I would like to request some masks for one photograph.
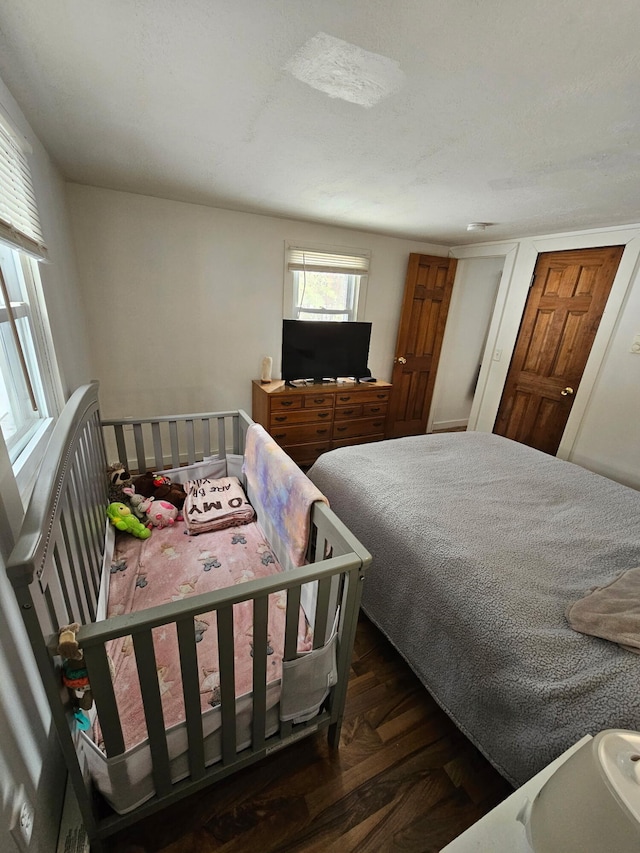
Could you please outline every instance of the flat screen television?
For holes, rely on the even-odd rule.
[[[289,383],[296,380],[311,380],[318,382],[346,377],[359,379],[371,376],[367,365],[372,323],[368,322],[343,322],[300,320],[292,320],[284,319],[283,324],[282,351],[282,378]]]

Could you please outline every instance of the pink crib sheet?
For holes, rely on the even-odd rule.
[[[254,523],[193,536],[189,535],[185,523],[179,522],[173,527],[154,529],[150,538],[142,541],[124,533],[118,533],[111,567],[107,616],[113,616],[133,612],[278,573],[281,569],[260,527]],[[128,636],[111,642],[107,650],[114,665],[114,684],[126,750],[146,739],[147,733],[132,639]],[[154,645],[165,729],[185,719],[177,633],[174,623],[153,630]],[[216,616],[215,612],[194,618],[194,630],[197,646],[202,711],[216,706],[220,700]],[[251,600],[234,606],[235,680],[236,697],[252,691],[252,654],[253,609]],[[286,592],[280,591],[269,596],[267,683],[280,679],[284,644]],[[311,631],[301,610],[299,624],[298,651],[308,651],[312,645]],[[99,721],[94,725],[94,740],[103,749]]]

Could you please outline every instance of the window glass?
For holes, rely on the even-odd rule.
[[[296,295],[295,314],[297,319],[350,321],[355,319],[360,276],[334,272],[294,271],[294,291]]]
[[[50,409],[43,385],[43,367],[37,339],[37,316],[34,312],[34,299],[33,276],[38,274],[34,262],[22,253],[5,245],[0,243],[0,373],[0,427],[13,463],[43,422],[51,415]]]

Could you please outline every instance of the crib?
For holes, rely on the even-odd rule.
[[[104,592],[103,575],[108,572],[109,525],[105,523],[108,495],[107,466],[116,459],[132,471],[177,469],[213,457],[238,467],[252,421],[242,410],[149,418],[101,421],[96,381],[75,391],[56,424],[20,534],[7,567],[50,706],[53,721],[93,852],[103,850],[112,833],[300,739],[326,729],[330,746],[338,747],[362,585],[371,556],[324,502],[312,504],[305,565],[288,566],[273,520],[262,516],[258,505],[257,518],[284,570],[279,573],[162,604],[141,611],[102,618]],[[57,641],[60,626],[79,621],[78,641],[83,651],[102,737],[104,776],[116,796],[120,782],[134,777],[134,807],[110,807],[91,765],[97,749],[87,733],[78,730],[68,690],[62,686]],[[134,769],[128,758],[107,647],[122,637],[130,638],[148,736]],[[281,712],[281,701],[274,701],[274,691],[285,687],[285,669],[332,646],[335,674],[316,713],[302,721]],[[177,633],[184,719],[179,727],[165,728],[153,632],[165,626]],[[219,661],[219,700],[215,709],[215,728],[202,711],[194,619],[215,613]],[[240,605],[252,607],[252,690],[238,698],[235,685],[234,608]],[[266,668],[270,595],[283,596],[283,672],[279,683],[268,682]],[[312,651],[301,654],[296,643],[302,605],[312,627]]]

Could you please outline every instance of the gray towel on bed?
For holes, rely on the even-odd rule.
[[[588,634],[611,641],[636,654],[640,654],[640,566],[625,572],[606,586],[593,588],[586,596],[570,605],[566,611],[567,620],[573,629],[581,633]]]

